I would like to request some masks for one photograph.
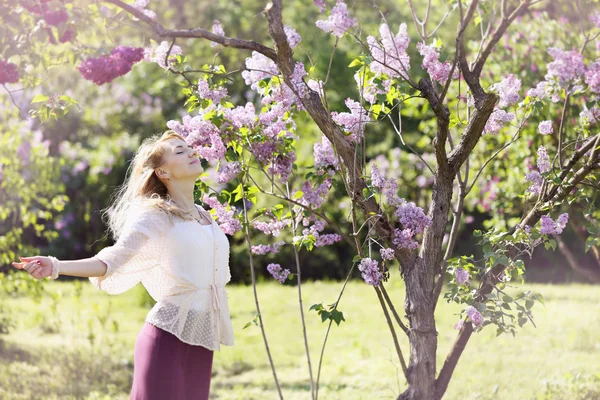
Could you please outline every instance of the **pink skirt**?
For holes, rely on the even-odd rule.
[[[191,345],[183,342],[174,335],[159,328],[149,323],[145,322],[136,339],[134,353],[134,376],[129,400],[208,400],[209,396],[212,367],[213,351],[200,346]]]

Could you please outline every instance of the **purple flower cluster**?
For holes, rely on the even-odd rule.
[[[213,209],[215,209],[220,228],[222,229],[225,234],[232,235],[237,231],[241,230],[242,226],[239,220],[236,219],[234,209],[226,205],[221,204],[215,197],[209,197],[206,193],[203,197],[203,201]]]
[[[385,186],[385,182],[386,182],[385,178],[378,169],[376,164],[375,163],[371,163],[371,182],[372,186],[379,188],[383,188]]]
[[[285,281],[288,277],[290,273],[289,269],[282,269],[280,265],[281,264],[272,263],[268,265],[267,264],[267,269],[270,274],[277,280],[281,283],[284,283]]]
[[[320,12],[324,12],[326,8],[326,1],[324,0],[313,0],[314,4],[314,5],[318,7]]]
[[[520,97],[519,92],[521,89],[521,80],[514,75],[510,74],[499,83],[492,86],[492,88],[498,91],[500,98],[499,103],[499,107],[505,107],[513,104],[519,101]]]
[[[251,247],[251,251],[253,254],[262,255],[269,254],[269,253],[273,254],[277,254],[282,246],[285,244],[285,241],[279,241],[277,242],[276,242],[271,245],[262,245],[264,244],[256,245]]]
[[[537,153],[538,157],[537,162],[537,166],[540,173],[545,173],[550,171],[551,170],[551,166],[549,157],[544,146],[540,146],[538,149]]]
[[[315,142],[313,147],[315,163],[315,167],[320,169],[324,169],[332,166],[335,170],[339,170],[339,163],[337,159],[333,148],[330,142],[324,134],[320,143]]]
[[[503,127],[505,123],[512,121],[515,117],[514,113],[509,113],[501,109],[497,108],[492,112],[484,128],[484,133],[497,134],[502,127]]]
[[[305,82],[303,78],[307,75],[303,62],[297,62],[290,78],[292,84],[297,93],[300,98],[307,98],[309,89]]]
[[[403,229],[403,230],[396,228],[394,231],[392,242],[396,247],[400,249],[405,248],[403,249],[413,250],[418,248],[418,242],[413,239],[415,233],[409,229]]]
[[[366,110],[357,102],[349,98],[347,98],[345,102],[346,106],[350,109],[350,113],[344,112],[340,113],[336,112],[331,112],[332,119],[338,124],[343,127],[343,129],[351,134],[345,137],[353,142],[358,143],[363,136],[365,127],[367,123],[370,119]]]
[[[543,182],[543,178],[539,171],[532,171],[532,172],[526,175],[525,178],[528,181],[532,182],[532,185],[526,190],[528,191],[535,194],[539,194],[541,190]]]
[[[368,284],[374,286],[379,286],[383,278],[383,274],[379,271],[378,262],[369,258],[365,258],[360,261],[358,268],[361,273],[363,280]]]
[[[253,103],[249,102],[244,106],[238,106],[232,109],[225,109],[225,115],[226,119],[236,128],[238,129],[245,126],[246,127],[251,128],[255,126],[257,120],[256,111]]]
[[[284,31],[289,44],[292,49],[296,47],[301,41],[302,39],[300,35],[298,34],[296,30],[288,26],[284,26]]]
[[[156,48],[148,47],[144,49],[144,60],[147,61],[156,63],[162,68],[166,70],[176,61],[176,56],[182,54],[182,49],[177,45],[173,45],[169,52],[171,45],[168,41],[163,41]],[[167,53],[170,54],[167,60]]]
[[[553,132],[552,120],[546,120],[546,121],[542,121],[538,126],[538,130],[540,134],[546,135],[554,133]]]
[[[48,12],[43,13],[43,17],[47,24],[48,24],[52,26],[58,26],[63,23],[67,22],[69,16],[66,10],[66,9],[63,8],[56,11]]]
[[[468,282],[470,277],[469,272],[464,269],[460,267],[457,267],[455,271],[455,277],[457,284],[462,285]]]
[[[219,173],[217,181],[220,184],[224,184],[231,181],[236,178],[241,170],[241,165],[238,161],[234,161],[236,162],[222,163],[221,164],[219,169]]]
[[[325,221],[318,219],[314,216],[309,217],[311,218],[304,218],[302,222],[304,226],[309,225],[311,221],[314,221],[314,224],[303,230],[303,236],[308,237],[306,236],[313,235],[315,239],[314,247],[321,247],[329,245],[338,242],[342,239],[341,235],[337,234],[319,234],[324,229],[326,224]]]
[[[545,77],[546,81],[552,78],[557,78],[560,84],[565,84],[581,76],[585,70],[583,55],[576,50],[564,51],[557,48],[549,48],[548,52],[555,60],[548,64],[548,72]]]
[[[310,181],[305,181],[301,189],[303,193],[298,202],[304,205],[313,209],[317,209],[321,207],[325,200],[330,188],[331,188],[332,182],[331,178],[327,177],[316,189],[313,189]]]
[[[386,260],[390,261],[395,259],[395,254],[394,249],[390,248],[381,248],[380,251],[381,257],[385,260]]]
[[[557,235],[561,234],[565,227],[568,222],[569,217],[567,213],[563,213],[558,217],[556,221],[553,221],[550,217],[546,215],[541,217],[541,222],[540,233],[546,235]]]
[[[593,24],[598,28],[600,28],[600,12],[596,11],[589,17]]]
[[[331,32],[335,36],[341,38],[349,28],[357,25],[357,21],[349,16],[347,6],[344,1],[338,0],[337,4],[333,8],[327,20],[320,20],[315,23],[317,27],[326,32]]]
[[[408,202],[402,198],[399,206],[395,212],[395,216],[398,217],[404,228],[411,230],[415,234],[422,233],[425,228],[431,224],[431,219],[425,215],[422,208],[417,206],[414,202]]]
[[[280,235],[281,231],[287,227],[291,225],[291,220],[287,219],[279,220],[275,219],[269,222],[257,221],[253,221],[253,227],[268,235],[271,235],[276,237]]]
[[[406,51],[410,42],[406,24],[402,23],[399,27],[398,33],[394,37],[388,25],[384,23],[380,25],[379,31],[381,39],[379,40],[372,36],[367,36],[367,41],[373,60],[370,65],[371,70],[378,74],[386,74],[393,78],[403,77],[407,79],[407,74],[410,67],[410,58]]]
[[[388,93],[390,89],[392,83],[391,79],[383,79],[381,83],[382,89],[375,82],[376,78],[382,79],[382,75],[374,76],[366,80],[365,74],[358,71],[353,75],[360,93],[363,98],[368,102],[372,104],[377,102],[377,96],[379,95]]]
[[[14,83],[18,82],[19,78],[19,72],[16,65],[5,60],[0,60],[0,84]]]
[[[433,81],[438,81],[441,85],[445,84],[452,68],[452,64],[447,61],[443,63],[439,61],[439,54],[437,50],[434,46],[429,46],[424,43],[417,43],[417,48],[421,56],[424,57],[422,65],[425,70],[426,70]],[[454,69],[453,79],[458,79],[458,68]]]
[[[591,91],[597,94],[600,94],[600,61],[596,61],[591,63],[590,64],[585,73],[585,81],[589,86]]]
[[[187,143],[197,148],[198,154],[203,158],[209,161],[216,161],[225,157],[226,148],[222,140],[220,131],[211,121],[207,120],[201,115],[193,117],[187,115],[182,118],[182,123],[172,120],[167,123],[167,127],[173,130],[181,135],[185,138]]]
[[[78,69],[83,77],[99,85],[109,82],[120,76],[127,74],[135,63],[141,60],[144,56],[144,49],[124,46],[118,46],[112,51],[110,55],[101,56],[96,58],[88,58],[79,65]]]
[[[468,316],[472,323],[474,327],[478,327],[481,326],[484,321],[484,317],[483,316],[475,307],[471,306],[468,306],[465,311],[467,316]]]
[[[253,89],[261,94],[264,94],[258,86],[258,82],[265,78],[270,77],[277,76],[279,73],[277,66],[271,59],[253,50],[251,57],[247,58],[245,62],[246,68],[242,73],[245,83]]]
[[[157,16],[155,12],[150,10],[146,9],[149,3],[149,0],[135,0],[135,1],[132,5],[133,7],[137,9],[143,13],[148,17],[154,20],[155,20]],[[133,20],[136,21],[139,19],[133,16]]]
[[[222,26],[220,21],[216,19],[213,22],[212,28],[212,32],[216,34],[221,36],[225,36],[225,34]],[[215,42],[211,42],[210,45],[211,47],[215,48],[219,46],[219,44]]]
[[[214,104],[218,104],[223,98],[227,97],[228,93],[227,89],[221,86],[211,88],[206,80],[200,79],[198,81],[198,91],[200,98],[212,100]]]

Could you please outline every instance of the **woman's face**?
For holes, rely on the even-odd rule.
[[[155,170],[158,176],[164,179],[168,177],[171,182],[181,179],[193,178],[196,179],[203,171],[200,161],[196,152],[193,148],[184,141],[178,138],[171,138],[160,143],[164,147],[163,160],[163,165]]]

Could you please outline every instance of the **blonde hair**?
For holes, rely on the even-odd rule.
[[[161,145],[164,141],[175,138],[186,141],[181,135],[172,130],[168,130],[161,134],[157,134],[143,140],[135,154],[127,171],[125,181],[116,191],[111,198],[111,205],[102,211],[102,216],[106,221],[109,229],[112,233],[114,240],[118,239],[122,231],[130,207],[134,204],[159,208],[171,217],[176,216],[183,219],[191,219],[191,213],[183,210],[177,205],[172,202],[165,185],[155,173],[154,169],[163,165],[165,148]]]

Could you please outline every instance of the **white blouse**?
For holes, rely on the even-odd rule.
[[[101,250],[95,257],[108,265],[105,276],[88,278],[94,286],[110,294],[123,293],[141,282],[156,303],[146,317],[146,321],[173,334],[185,343],[202,346],[210,350],[220,350],[220,344],[233,346],[234,338],[225,286],[231,279],[229,264],[229,241],[217,223],[211,217],[211,225],[204,226],[194,220],[186,220],[168,215],[156,207],[132,205],[120,237],[114,245]],[[196,205],[200,211],[206,213],[201,206]]]

